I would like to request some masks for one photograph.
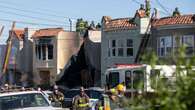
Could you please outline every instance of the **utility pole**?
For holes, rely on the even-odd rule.
[[[4,26],[2,26],[0,33],[0,37],[2,35],[4,28]]]
[[[69,19],[70,25],[70,31],[72,31],[72,21],[73,20]]]
[[[1,78],[4,73],[5,75],[7,68],[7,67],[9,63],[9,59],[11,52],[12,45],[13,33],[15,26],[15,22],[13,22],[11,30],[11,35],[9,36],[6,48],[6,52],[3,65],[3,72],[0,77]]]

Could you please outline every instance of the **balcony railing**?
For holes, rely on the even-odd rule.
[[[36,60],[36,63],[35,64],[37,68],[51,68],[55,67],[54,62],[53,60]]]

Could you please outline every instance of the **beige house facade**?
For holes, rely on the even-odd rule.
[[[57,77],[63,70],[63,69],[72,55],[77,53],[76,52],[78,51],[83,40],[80,38],[76,32],[67,32],[65,31],[61,28],[46,28],[48,29],[43,29],[37,30],[34,34],[32,38],[33,38],[33,82],[37,85],[54,85]]]

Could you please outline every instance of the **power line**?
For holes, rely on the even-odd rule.
[[[141,4],[143,3],[136,1],[138,0],[132,0],[133,2],[140,5]]]
[[[57,26],[64,27],[68,27],[70,26],[60,25],[49,24],[37,23],[27,22],[15,20],[5,19],[0,18],[0,21],[11,22],[16,21],[16,23],[24,24],[35,25],[49,26]]]
[[[8,14],[11,15],[9,14],[13,15],[11,14],[15,15],[28,18],[39,20],[47,21],[54,22],[58,23],[65,24],[65,22],[54,20],[43,18],[31,16],[22,14],[15,13],[10,11],[0,10],[0,13]]]
[[[58,15],[46,13],[40,12],[38,11],[26,10],[21,9],[13,7],[1,5],[1,2],[0,4],[0,8],[4,8],[14,10],[25,12],[28,12],[41,15],[46,15],[51,17],[55,17],[53,16],[60,18],[67,18],[68,20],[68,17],[66,17]],[[69,19],[71,19],[70,17]]]
[[[24,11],[27,11],[35,13],[45,14],[50,16],[54,16],[62,18],[72,19],[76,19],[78,18],[67,17],[59,15],[56,14],[56,10],[55,12],[52,10],[47,9],[36,8],[36,10],[37,11],[27,9],[29,10],[24,9],[26,10]],[[1,4],[5,4],[10,6],[10,4],[13,6],[22,5],[22,4],[10,2],[0,0],[1,2],[0,1]],[[55,13],[55,14],[48,13],[42,12],[44,11],[40,12],[42,10],[43,10]],[[17,10],[24,10],[22,9],[14,8]],[[37,9],[39,10],[38,12]],[[59,13],[58,11],[57,13]],[[12,8],[13,8],[13,7],[12,6]],[[60,11],[60,13],[61,13],[61,12]]]
[[[160,12],[164,14],[165,15],[170,15],[169,11],[168,13],[161,10],[157,10]],[[141,5],[142,3],[136,0],[131,0],[135,3]],[[152,1],[150,2],[154,4],[154,1],[150,0]]]
[[[156,0],[156,1],[159,5],[167,14],[171,15],[171,13],[166,9],[168,8],[166,8],[161,4],[159,0]]]
[[[17,6],[17,5],[20,5],[21,6],[22,4],[19,4],[19,3],[14,3],[14,2],[7,2],[7,1],[2,1],[2,0],[0,0],[0,4],[6,4],[6,5],[9,5],[10,10],[11,8],[19,11],[23,11],[23,12],[26,11],[27,12],[27,11],[33,13],[41,14],[42,15],[52,16],[52,17],[54,16],[59,18],[64,18],[68,20],[70,19],[72,19],[72,20],[77,20],[78,18],[82,18],[82,17],[78,17],[76,18],[76,17],[66,17],[66,16],[62,16],[62,14],[61,13],[63,13],[63,12],[55,11],[50,9],[43,9],[43,8],[39,8],[39,7],[33,10],[29,10],[29,9],[27,10],[26,9],[24,10],[24,9],[19,9],[20,8],[10,7],[12,5],[12,6]],[[94,20],[94,18],[88,18],[88,17],[86,19],[88,19],[88,21],[96,21],[96,22],[99,22],[99,21]],[[8,8],[8,6],[3,6],[3,7],[7,7]],[[60,14],[56,14],[56,13],[60,13]],[[45,10],[45,11],[42,11],[42,10]],[[50,12],[50,13],[47,13],[47,12]],[[47,11],[46,13],[45,11]],[[52,14],[51,12],[53,12]],[[10,5],[10,4],[12,4]],[[35,11],[35,10],[37,10]],[[20,7],[21,8],[21,7]],[[39,10],[39,11],[38,10]],[[54,14],[55,13],[55,14]],[[90,20],[91,19],[91,20]]]

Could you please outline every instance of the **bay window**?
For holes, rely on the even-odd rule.
[[[162,57],[164,56],[168,56],[172,54],[173,52],[175,55],[179,52],[178,49],[182,46],[186,47],[185,48],[185,51],[186,55],[190,56],[194,54],[194,35],[178,35],[176,36],[172,36],[160,37],[158,41],[158,55]]]

